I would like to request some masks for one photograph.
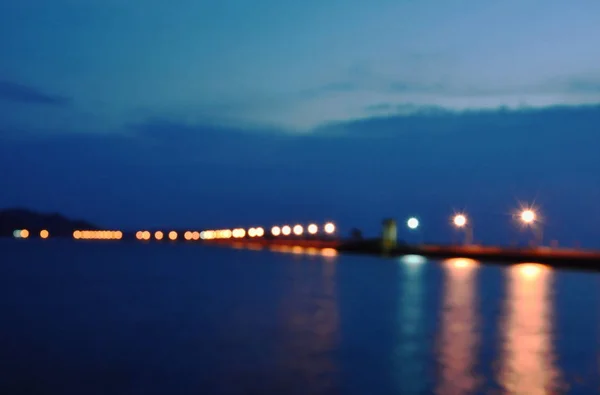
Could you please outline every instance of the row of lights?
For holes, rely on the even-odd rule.
[[[533,209],[525,209],[519,213],[518,217],[521,222],[526,225],[531,225],[538,221],[538,217],[536,213]],[[453,224],[458,228],[463,228],[467,226],[469,222],[465,214],[456,214],[452,220]],[[419,219],[412,217],[407,220],[407,227],[414,230],[418,228],[420,224]]]
[[[105,230],[77,230],[73,232],[73,238],[79,240],[120,240],[123,238],[123,234],[121,231]]]
[[[281,235],[288,236],[292,234],[292,233],[297,236],[301,236],[304,232],[304,229],[302,225],[298,224],[293,227],[286,225],[281,227],[277,226],[273,226],[271,229],[271,234],[276,237]],[[328,234],[333,234],[335,231],[335,225],[330,222],[325,224],[323,230]],[[309,234],[314,235],[318,233],[319,229],[316,224],[309,224],[306,230]]]
[[[13,233],[14,238],[19,238],[26,239],[30,237],[30,233],[29,230],[25,229],[21,229],[19,230],[15,230]],[[39,237],[43,239],[47,239],[49,236],[49,232],[46,230],[41,230],[39,234]]]
[[[522,225],[533,228],[537,232],[538,243],[542,244],[542,229],[538,215],[533,208],[523,208],[514,215]],[[471,244],[473,241],[473,229],[466,214],[462,213],[453,215],[452,222],[455,228],[464,232],[465,234],[465,244]],[[410,217],[406,223],[407,227],[412,230],[416,230],[419,226],[419,220],[414,217]]]
[[[153,234],[149,231],[137,231],[136,234],[136,239],[141,240],[149,240],[153,237],[157,240],[162,240],[165,238],[165,234],[161,231],[157,231]],[[177,232],[171,230],[166,236],[171,241],[177,240],[178,236]],[[186,232],[185,237],[189,240],[193,239],[196,232]]]

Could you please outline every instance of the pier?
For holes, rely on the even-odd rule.
[[[548,247],[539,245],[525,248],[477,245],[472,242],[472,232],[468,231],[464,245],[407,244],[397,241],[396,221],[392,219],[385,219],[382,224],[381,237],[366,239],[359,238],[345,239],[338,236],[335,223],[315,224],[278,225],[268,228],[258,227],[244,228],[197,230],[141,230],[133,232],[126,232],[118,230],[94,230],[76,229],[69,235],[64,233],[56,233],[49,229],[17,229],[13,231],[13,237],[22,240],[36,239],[46,240],[58,237],[70,237],[76,241],[89,241],[157,243],[186,243],[220,247],[245,248],[252,250],[268,249],[281,252],[316,254],[333,256],[339,253],[370,255],[385,258],[395,258],[410,255],[415,255],[432,259],[469,258],[485,263],[509,265],[514,264],[533,262],[561,268],[600,271],[600,251]],[[456,226],[464,230],[467,219],[461,215],[455,218]],[[419,226],[415,219],[411,218],[408,226]]]

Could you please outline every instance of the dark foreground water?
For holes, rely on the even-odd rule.
[[[426,262],[414,257],[395,261],[353,256],[327,257],[177,245],[155,245],[24,241],[1,241],[0,246],[0,394],[108,394],[283,394],[518,394],[529,395],[555,393],[591,394],[600,392],[600,278],[595,274],[558,271],[530,264],[506,268],[462,260]]]

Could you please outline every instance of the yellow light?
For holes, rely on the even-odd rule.
[[[326,257],[330,257],[337,256],[337,250],[336,250],[332,248],[325,248],[321,250],[321,255]]]
[[[315,234],[318,232],[318,226],[315,224],[310,224],[307,229],[309,233],[314,235]]]
[[[177,239],[177,232],[173,231],[170,231],[168,237],[169,235],[169,239],[173,241]]]
[[[200,236],[199,232],[195,231],[193,232],[192,233],[192,239],[195,240],[199,240]]]
[[[453,220],[455,226],[459,227],[463,227],[467,224],[467,220],[466,216],[462,214],[459,214],[455,216]]]
[[[248,231],[248,236],[251,237],[255,237],[256,235],[256,229],[254,228],[250,228]]]
[[[326,233],[330,234],[335,232],[335,225],[332,223],[330,222],[325,225],[324,229]]]
[[[293,229],[293,233],[298,236],[300,236],[303,232],[303,227],[300,225],[295,225]]]
[[[236,229],[235,229],[230,233],[232,234],[234,238],[241,238],[245,237],[246,233],[246,232],[244,229],[240,228]]]
[[[281,233],[286,236],[290,235],[291,233],[291,227],[286,225],[281,228]]]
[[[116,231],[116,238],[117,240],[121,240],[123,236],[123,233],[120,231]]]
[[[527,209],[522,212],[520,217],[523,222],[527,224],[533,223],[536,219],[536,215],[534,211],[530,209]]]
[[[255,229],[255,233],[256,237],[263,237],[264,235],[264,229],[261,227],[259,227]]]
[[[279,236],[281,234],[281,230],[280,227],[276,226],[273,226],[271,230],[272,235],[275,236]]]
[[[76,230],[73,233],[73,238],[78,239],[80,239],[82,235],[81,232],[82,231]]]
[[[49,232],[46,230],[41,230],[40,235],[41,238],[43,239],[47,239],[49,236]]]
[[[154,235],[155,239],[158,240],[162,240],[164,237],[164,235],[162,231],[156,231]]]
[[[443,262],[455,268],[459,269],[464,268],[469,268],[474,267],[478,265],[478,261],[468,258],[449,258]]]
[[[20,236],[22,238],[28,238],[29,236],[29,231],[27,229],[23,229],[22,231],[21,229]]]
[[[537,263],[523,263],[517,265],[519,273],[525,278],[530,279],[534,279],[538,277],[544,271],[548,270],[547,266]]]
[[[142,239],[145,240],[149,240],[151,236],[150,232],[148,231],[143,231],[142,234]]]
[[[184,235],[185,240],[189,240],[188,241],[192,239],[192,232],[188,231],[187,230],[184,234]]]

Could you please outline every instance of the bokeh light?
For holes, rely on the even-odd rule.
[[[324,227],[324,231],[329,234],[331,234],[335,232],[335,225],[333,223],[329,222]]]

